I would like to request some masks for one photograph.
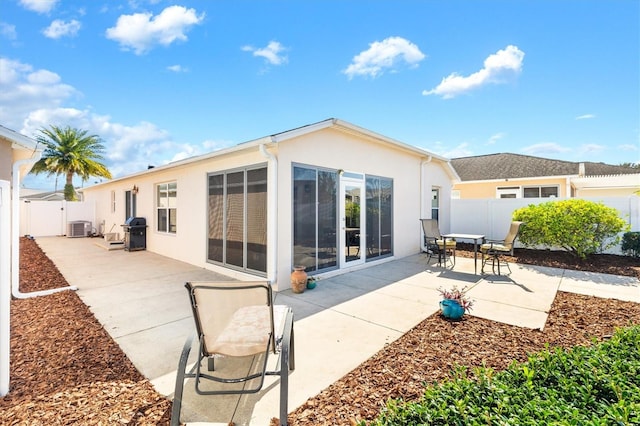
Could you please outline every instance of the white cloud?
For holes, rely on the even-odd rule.
[[[492,145],[496,143],[499,140],[505,137],[506,135],[507,134],[503,132],[499,132],[491,136],[487,142],[487,145]]]
[[[69,36],[71,37],[76,36],[81,27],[81,23],[76,20],[72,20],[67,22],[57,19],[52,22],[49,26],[43,30],[43,34],[48,38],[57,39],[65,36]]]
[[[593,144],[585,144],[581,146],[580,145],[579,151],[582,153],[587,155],[592,154],[596,154],[605,151],[607,147],[602,145],[595,144],[591,143]]]
[[[618,146],[618,149],[622,151],[639,151],[640,149],[638,145],[627,144],[623,144]]]
[[[52,125],[69,126],[85,130],[90,134],[96,134],[102,139],[106,148],[104,162],[115,177],[145,170],[148,165],[162,165],[174,159],[202,154],[220,146],[221,142],[205,141],[199,144],[176,143],[168,132],[152,123],[144,122],[125,124],[114,122],[111,117],[97,114],[87,107],[81,109],[64,105],[69,103],[71,97],[80,93],[74,88],[64,83],[58,74],[44,69],[34,70],[32,66],[21,62],[0,57],[0,124],[31,137],[37,136],[40,129]],[[39,177],[36,185],[31,177],[25,185],[35,185],[39,188],[54,189],[55,177],[48,179]]]
[[[187,41],[186,32],[193,26],[203,22],[205,14],[197,15],[195,8],[188,9],[182,6],[175,5],[166,8],[159,14],[154,16],[150,13],[137,13],[130,15],[121,15],[118,19],[116,25],[106,30],[106,37],[119,43],[124,50],[133,50],[135,54],[140,55],[150,50],[156,45],[168,46],[176,41]]]
[[[241,49],[244,51],[252,52],[254,56],[259,57],[263,57],[269,64],[274,65],[281,65],[288,62],[288,57],[282,53],[288,50],[277,41],[270,41],[266,47],[262,48],[257,48],[250,46],[243,46]]]
[[[57,108],[71,97],[79,95],[78,91],[71,86],[64,83],[58,74],[44,69],[34,70],[31,65],[25,64],[18,61],[0,57],[0,122],[10,128],[17,130],[22,127],[24,120],[33,110]]]
[[[25,8],[29,10],[34,11],[38,13],[47,13],[51,11],[55,7],[59,0],[20,0],[19,3]]]
[[[592,114],[586,114],[578,116],[574,119],[578,120],[591,119],[597,118],[596,117],[596,115]]]
[[[534,156],[554,154],[570,151],[570,149],[562,146],[556,143],[548,142],[540,143],[528,146],[521,149],[521,152],[525,154]]]
[[[509,45],[505,49],[500,50],[496,53],[489,56],[484,62],[484,67],[480,70],[466,77],[453,73],[442,79],[441,83],[434,89],[423,91],[423,95],[438,95],[445,99],[453,98],[458,95],[463,94],[489,84],[496,84],[504,82],[506,77],[516,75],[521,72],[525,53],[515,46]]]
[[[0,22],[0,35],[4,38],[12,41],[17,39],[17,34],[15,25],[8,24],[4,22]]]
[[[350,79],[356,76],[369,76],[373,78],[380,76],[387,70],[394,71],[403,63],[413,67],[417,66],[426,56],[419,50],[418,46],[401,37],[390,37],[380,42],[377,41],[370,44],[368,49],[360,53],[354,57],[351,64],[343,71]]]
[[[188,68],[182,67],[181,65],[177,64],[176,65],[172,65],[167,67],[167,70],[177,73],[186,72],[188,72]]]

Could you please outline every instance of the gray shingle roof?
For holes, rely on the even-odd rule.
[[[451,164],[460,177],[461,181],[526,178],[533,177],[579,175],[580,163],[509,153],[493,154],[469,157],[464,157],[451,159]],[[585,176],[637,174],[640,170],[629,167],[590,162],[584,162],[585,168]]]

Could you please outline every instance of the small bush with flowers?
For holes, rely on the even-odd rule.
[[[466,295],[467,287],[464,287],[461,289],[454,285],[451,289],[447,289],[439,288],[438,290],[445,301],[447,299],[456,301],[463,308],[465,312],[469,312],[472,308],[475,301],[471,299]]]

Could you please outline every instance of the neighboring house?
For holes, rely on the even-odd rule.
[[[26,201],[60,201],[64,200],[64,190],[50,191],[44,191],[31,189],[21,188],[20,193],[20,199]]]
[[[629,196],[640,190],[640,169],[629,167],[590,162],[572,162],[508,153],[494,154],[451,159],[451,164],[461,179],[453,187],[453,197],[463,199],[561,197],[606,197]]]
[[[85,201],[95,203],[97,228],[106,233],[122,232],[122,225],[128,217],[145,217],[147,226],[146,247],[153,252],[240,278],[268,278],[280,290],[290,288],[290,275],[294,265],[304,265],[309,274],[336,273],[418,253],[422,242],[419,219],[437,214],[440,209],[441,230],[448,230],[452,182],[458,178],[447,159],[337,119],[330,119],[245,143],[229,148],[150,169],[83,189]]]

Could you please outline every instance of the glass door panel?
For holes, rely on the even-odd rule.
[[[353,179],[341,179],[341,229],[340,237],[341,257],[341,264],[344,266],[351,266],[356,264],[363,263],[365,259],[364,252],[366,238],[365,231],[365,209],[363,208],[364,196],[364,181]]]

